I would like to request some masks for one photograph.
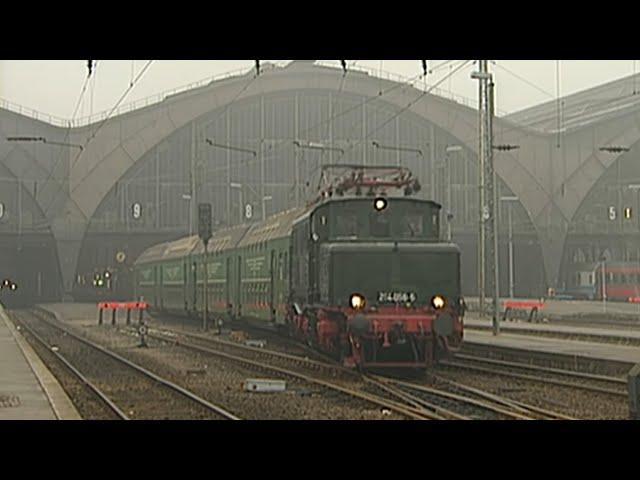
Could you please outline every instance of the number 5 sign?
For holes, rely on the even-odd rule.
[[[617,216],[616,214],[616,210],[615,206],[610,206],[608,212],[610,221],[611,220],[615,220]]]

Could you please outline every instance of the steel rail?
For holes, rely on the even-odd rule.
[[[449,418],[459,420],[465,420],[471,418],[459,414],[449,409],[439,406],[424,399],[408,393],[397,388],[392,388],[388,383],[386,377],[381,377],[362,375],[357,372],[345,368],[336,364],[335,365],[316,361],[294,355],[267,349],[248,346],[229,341],[186,332],[180,332],[170,329],[158,330],[159,331],[169,332],[173,335],[180,335],[208,342],[218,343],[229,347],[253,352],[258,354],[267,355],[304,364],[314,368],[318,368],[331,369],[357,377],[401,399],[415,408],[422,409],[426,409],[443,419]],[[525,415],[531,411],[527,409],[509,402],[506,406],[516,410]],[[504,412],[495,412],[504,414]]]
[[[28,325],[24,321],[20,320],[19,325],[23,328],[28,331],[30,335],[48,351],[50,352],[69,370],[101,400],[106,404],[108,408],[122,420],[131,420],[128,416],[95,385],[88,379],[77,369],[61,354],[58,351],[52,350],[50,345],[38,334]]]
[[[188,398],[209,410],[214,412],[229,420],[240,420],[240,418],[218,406],[198,396],[186,389],[168,380],[121,356],[110,350],[79,335],[67,328],[50,321],[42,316],[34,312],[34,316],[49,325],[62,331],[73,338],[93,348],[144,375],[149,378]]]
[[[388,409],[417,420],[439,420],[441,417],[427,410],[401,404],[395,401],[364,392],[352,389],[285,368],[256,361],[211,348],[182,341],[177,336],[169,339],[165,336],[150,333],[146,336],[162,341],[172,340],[176,345],[199,352],[209,354],[254,367],[272,371],[310,383],[316,384],[332,390],[338,391],[349,396],[358,398]],[[242,350],[254,350],[264,354],[271,354],[272,351],[241,345],[231,342],[222,341],[196,335],[201,340],[207,340],[211,343],[223,343]],[[298,362],[306,359],[278,352],[274,352],[277,357],[293,359]],[[329,366],[318,362],[310,361],[325,368]]]
[[[304,348],[314,354],[320,355],[326,358],[328,362],[322,362],[268,349],[253,347],[217,338],[213,338],[197,334],[183,332],[179,332],[169,329],[164,329],[174,334],[181,334],[188,337],[221,344],[234,348],[238,348],[265,355],[269,355],[294,362],[306,364],[311,367],[316,368],[322,368],[337,371],[364,381],[381,389],[394,396],[399,398],[413,407],[422,410],[427,409],[427,411],[438,416],[442,420],[449,418],[459,420],[468,420],[469,418],[429,402],[396,388],[391,387],[370,376],[363,375],[356,371],[344,367],[336,363],[330,363],[335,361],[327,356],[316,351],[301,343],[296,345]]]
[[[430,415],[436,415],[438,419],[443,419],[470,420],[470,417],[461,415],[449,409],[439,406],[424,399],[408,393],[397,388],[392,388],[386,381],[386,377],[380,377],[364,375],[336,364],[325,363],[289,354],[268,349],[253,347],[217,338],[213,338],[197,334],[185,332],[180,332],[170,329],[164,328],[158,332],[169,332],[172,336],[179,335],[212,343],[216,343],[233,348],[249,351],[262,355],[266,355],[298,363],[302,363],[314,368],[330,369],[353,376],[379,388],[394,396],[399,398],[413,407],[422,410],[426,409]],[[508,406],[513,408],[513,404]],[[522,413],[526,412],[524,409]]]
[[[419,397],[410,394],[398,388],[394,388],[385,381],[387,379],[364,376],[365,381],[369,382],[374,385],[398,397],[402,398],[406,401],[413,404],[417,404],[419,408],[426,408],[434,411],[435,414],[444,417],[441,419],[466,420],[471,420],[471,418],[457,413],[444,407],[439,406]]]
[[[508,377],[561,386],[584,390],[599,393],[607,394],[624,397],[628,397],[627,393],[616,390],[593,386],[589,385],[543,377],[512,372],[473,365],[464,363],[460,363],[449,361],[443,361],[440,365],[461,369],[470,370]]]
[[[418,397],[400,389],[391,387],[391,386],[379,380],[351,369],[348,369],[336,363],[334,359],[327,355],[311,348],[307,345],[294,339],[274,333],[277,337],[292,341],[298,346],[315,355],[325,358],[328,365],[322,363],[317,361],[304,358],[304,359],[288,354],[267,349],[266,351],[276,356],[295,359],[302,360],[312,366],[320,365],[324,367],[328,367],[353,376],[370,384],[379,388],[411,405],[420,409],[426,409],[439,416],[443,420],[447,419],[462,420],[471,420],[470,417],[464,416],[443,407],[429,402],[422,398]],[[263,327],[253,325],[245,324],[246,327],[264,332],[273,335],[272,331]],[[219,339],[210,339],[210,340],[232,345],[239,346],[236,344]],[[245,348],[250,348],[255,351],[264,352],[266,349],[257,349],[246,346]],[[187,334],[197,338],[204,338],[199,335],[191,334]]]
[[[482,362],[495,365],[518,368],[537,371],[551,373],[579,378],[625,385],[627,385],[627,381],[623,378],[574,371],[517,362],[480,357],[466,354],[456,354],[455,358],[477,362]]]
[[[385,378],[384,380],[411,389],[467,404],[471,405],[503,415],[516,420],[530,420],[535,419],[528,415],[531,413],[525,409],[503,401],[498,402],[495,398],[491,399],[496,403],[500,403],[513,410],[506,410],[500,406],[457,394],[405,381]],[[499,400],[503,400],[498,397]]]
[[[233,348],[247,350],[259,354],[276,357],[288,361],[306,364],[310,367],[320,369],[328,369],[338,371],[347,375],[360,378],[360,374],[356,371],[344,367],[338,364],[333,364],[328,362],[323,362],[269,349],[249,346],[218,338],[186,332],[181,332],[164,328],[162,329],[153,329],[161,333],[169,332],[173,335],[180,335],[184,337],[205,341],[211,343],[216,343]],[[315,354],[319,354],[317,351],[309,350]]]
[[[510,406],[524,412],[531,412],[542,415],[550,419],[575,420],[575,418],[556,412],[539,407],[527,404],[523,402],[503,397],[466,385],[435,375],[433,377],[442,382],[447,383],[459,389],[472,393],[508,406]]]

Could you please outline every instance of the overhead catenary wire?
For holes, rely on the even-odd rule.
[[[130,92],[136,84],[144,74],[153,62],[153,60],[149,60],[141,70],[136,77],[133,82],[125,91],[116,103],[109,112],[106,117],[98,126],[93,132],[89,138],[85,142],[84,146],[85,150],[89,142],[94,138],[104,125],[108,122],[115,111],[122,102]],[[77,161],[81,153],[76,157],[75,161]]]
[[[429,74],[432,74],[440,70],[445,67],[452,62],[461,62],[461,60],[446,60],[441,63],[437,65],[430,69],[429,70]]]
[[[149,60],[141,70],[134,80],[132,85],[128,87],[120,98],[109,112],[107,116],[98,126],[82,145],[82,148],[73,161],[69,170],[71,172],[81,157],[90,141],[94,138],[100,130],[110,119],[114,112],[134,87],[153,62],[153,60]],[[55,202],[59,193],[62,189],[62,184],[53,195],[50,203],[44,211],[45,215]],[[70,195],[71,200],[79,207],[79,206]],[[85,176],[80,181],[84,180]]]
[[[91,74],[88,74],[85,78],[80,94],[77,101],[70,121],[66,130],[64,140],[60,143],[66,143],[69,137],[70,133],[72,127],[81,104],[88,86],[91,78]],[[64,149],[60,148],[60,153],[54,163],[53,167],[49,172],[42,185],[46,185],[53,176],[60,162],[63,157]]]
[[[350,111],[360,108],[370,102],[399,88],[406,87],[408,83],[395,83],[394,85],[385,91],[381,91],[376,95],[365,98],[363,102],[360,102],[352,107],[346,109],[335,114],[330,118],[322,121],[315,125],[309,127],[301,132],[303,135],[309,131],[318,127],[323,124],[331,122],[337,118],[348,113]],[[249,84],[247,84],[226,107],[220,114],[220,117],[222,117],[238,97],[248,88]],[[280,140],[280,145],[276,145],[270,149],[271,151],[275,147],[276,149],[281,147],[290,141],[286,139]],[[367,137],[371,137],[378,129],[368,133]],[[423,78],[425,74],[414,77],[417,78]],[[438,84],[445,80],[450,76],[447,76],[438,83]],[[98,128],[98,129],[106,123],[106,120]],[[450,72],[450,74],[457,73],[457,68],[455,72]],[[410,80],[409,85],[411,85],[412,80]],[[93,136],[97,133],[97,129]],[[224,167],[223,170],[227,168],[229,167]],[[433,89],[437,84],[432,87]]]
[[[348,138],[352,135],[354,129],[362,124],[362,118],[354,121],[349,126],[344,128],[344,136]],[[422,74],[414,77],[410,79],[405,83],[400,85],[414,87],[417,82],[422,78],[425,78]],[[371,97],[359,107],[363,107],[369,104],[369,100],[375,99],[377,97]],[[385,94],[390,93],[391,89],[386,92],[384,92]],[[351,111],[351,109],[348,110]]]
[[[246,91],[259,76],[254,74],[250,80],[233,98],[225,107],[223,111],[216,117],[212,124],[219,120],[234,103],[244,91]],[[99,125],[98,129],[107,122],[113,112],[126,95],[123,95],[118,103],[111,111],[107,118]],[[150,61],[138,75],[134,81],[134,86],[141,76],[152,61]],[[93,169],[91,169],[77,182],[80,184],[92,173]],[[80,157],[79,154],[70,168],[72,168],[77,162]],[[98,130],[96,130],[91,138],[90,137],[83,147],[94,137]],[[130,87],[125,94],[129,92],[132,87]],[[54,196],[50,206],[56,198]]]
[[[500,63],[492,60],[492,64],[519,80],[528,85],[547,96],[555,100],[555,95],[542,88],[538,85],[517,74]]]
[[[408,79],[406,83],[395,83],[386,90],[380,90],[377,95],[365,97],[364,100],[335,114],[328,118],[306,128],[298,133],[300,137],[308,132],[321,127],[328,123],[330,123],[343,116],[370,103],[375,100],[380,98],[400,88],[410,87],[423,76],[420,74]],[[284,139],[279,141],[276,145],[272,146],[270,154],[273,155],[279,149],[285,145],[293,143],[291,139]],[[257,159],[251,160],[249,156],[238,161],[245,165],[249,165],[258,161]],[[229,166],[224,166],[209,171],[210,173],[228,170]]]
[[[93,116],[93,103],[95,88],[95,84],[97,76],[95,73],[97,71],[98,61],[93,61],[93,74],[91,75],[90,88],[90,103],[89,116]]]
[[[560,149],[561,135],[561,106],[560,101],[561,103],[560,84],[560,60],[555,60],[556,68],[556,102],[557,125],[557,142],[556,147]]]
[[[357,147],[376,133],[387,124],[423,98],[432,91],[439,85],[457,73],[466,66],[470,65],[472,61],[468,60],[461,62],[455,69],[419,95],[416,99],[412,100],[408,105],[401,109],[381,125],[367,134],[363,139],[356,143],[345,149],[345,154]],[[364,101],[342,111],[326,120],[320,122],[305,129],[302,133],[318,128],[328,122],[332,122],[337,118],[357,108],[361,108],[368,103],[401,87],[406,87],[408,83],[400,83],[394,85],[385,91],[376,96],[368,97]],[[238,160],[245,166],[258,162],[257,158],[252,160],[248,157]],[[221,171],[226,171],[229,167],[225,166],[211,170],[210,173]],[[409,80],[410,85],[423,77],[423,75],[418,75]],[[287,141],[283,140],[274,148],[279,148]],[[350,129],[354,128],[353,124]]]
[[[469,65],[471,60],[465,61],[448,74],[419,95],[418,97],[411,101],[404,107],[396,112],[389,118],[376,128],[368,133],[367,133],[365,137],[350,147],[349,150],[352,150],[367,140],[374,134],[383,128],[389,123],[421,100],[439,85],[453,76],[464,67]]]
[[[325,125],[357,109],[359,109],[373,101],[394,91],[400,88],[412,87],[414,83],[423,78],[424,74],[419,74],[409,79],[403,83],[396,83],[386,90],[380,90],[377,95],[366,97],[364,100],[333,115],[329,118],[321,121],[307,128],[298,134],[301,135]],[[381,126],[366,136],[364,140],[368,139],[372,135],[389,122],[409,108],[416,102],[422,98],[451,76],[456,74],[462,68],[470,63],[470,60],[457,61],[459,64],[455,69],[426,90],[416,99]],[[257,159],[252,159],[248,157],[239,160],[239,162],[247,166],[258,161]],[[272,155],[280,148],[291,140],[281,140],[276,146],[272,147]],[[209,171],[210,173],[228,170],[229,166],[224,166]],[[356,144],[351,146],[349,151],[363,142],[361,141]],[[355,125],[351,125],[349,131],[353,129]]]

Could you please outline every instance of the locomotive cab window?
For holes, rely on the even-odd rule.
[[[358,237],[358,216],[357,212],[350,210],[345,210],[347,211],[342,211],[337,214],[336,219],[335,237]]]
[[[386,210],[384,211],[374,211],[369,214],[370,230],[371,236],[376,237],[391,237],[391,220]]]
[[[406,216],[406,220],[401,226],[401,235],[404,237],[412,237],[423,236],[424,232],[423,226],[424,222],[424,216],[418,213],[408,213]]]
[[[327,221],[330,226],[329,237],[338,240],[350,240],[370,238],[382,239],[399,238],[406,240],[437,240],[439,236],[439,219],[440,211],[439,206],[432,203],[418,200],[398,198],[382,198],[375,201],[369,197],[353,201],[347,205],[342,202],[334,202],[327,211],[318,212],[316,225],[321,224],[320,220],[326,213],[330,216]],[[384,208],[376,208],[376,202],[385,202]]]

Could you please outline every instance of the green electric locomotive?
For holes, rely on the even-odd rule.
[[[324,185],[317,199],[307,206],[282,212],[261,222],[216,231],[209,243],[207,258],[208,312],[212,319],[231,322],[240,318],[278,327],[343,361],[345,365],[360,367],[424,367],[435,361],[441,354],[458,348],[462,342],[464,305],[460,290],[460,252],[456,245],[440,240],[440,204],[411,197],[420,186],[408,170],[396,167],[341,166],[348,173],[328,181],[326,174],[331,165],[323,169]],[[204,301],[204,250],[202,242],[194,236],[148,248],[135,263],[136,295],[148,302],[153,309],[174,314],[202,317]]]

